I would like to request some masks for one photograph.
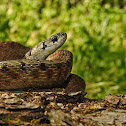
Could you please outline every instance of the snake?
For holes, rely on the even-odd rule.
[[[68,92],[84,91],[86,86],[85,82],[82,78],[77,75],[71,73],[73,61],[73,56],[71,52],[67,50],[56,50],[58,49],[64,44],[67,38],[67,34],[63,32],[62,32],[55,34],[45,40],[40,42],[31,49],[20,44],[16,42],[10,41],[0,42],[0,89],[1,91],[12,90],[16,90],[34,88],[42,89],[63,88]]]

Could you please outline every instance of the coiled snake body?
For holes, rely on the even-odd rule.
[[[30,49],[19,44],[14,42],[4,42],[0,43],[0,90],[14,90],[30,88],[35,87],[44,89],[45,88],[54,88],[56,87],[61,88],[65,88],[67,92],[84,91],[85,89],[85,83],[83,79],[76,75],[70,74],[72,67],[72,53],[67,50],[60,50],[56,51],[57,49],[63,45],[67,38],[67,37],[66,33],[58,33],[43,41],[38,44],[32,49],[30,51]]]

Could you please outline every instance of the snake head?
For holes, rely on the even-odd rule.
[[[40,60],[45,59],[51,54],[54,52],[64,44],[67,38],[67,34],[63,32],[59,33],[53,35],[47,39],[43,41],[40,42],[28,52],[26,53],[25,58],[27,59],[31,59]]]

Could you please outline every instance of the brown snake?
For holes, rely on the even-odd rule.
[[[39,88],[45,89],[46,88],[54,88],[56,87],[61,88],[65,88],[67,92],[84,91],[85,89],[85,83],[83,79],[76,75],[70,74],[72,67],[72,53],[67,50],[61,50],[55,51],[64,44],[67,38],[67,34],[65,33],[58,33],[54,35],[53,35],[47,39],[37,44],[34,48],[30,49],[19,44],[14,42],[4,42],[0,43],[0,90],[14,90],[32,88],[34,87]]]

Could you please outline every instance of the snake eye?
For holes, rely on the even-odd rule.
[[[53,43],[56,43],[54,42],[58,40],[57,37],[58,36],[53,36],[52,38],[51,36],[51,41],[52,39]]]

